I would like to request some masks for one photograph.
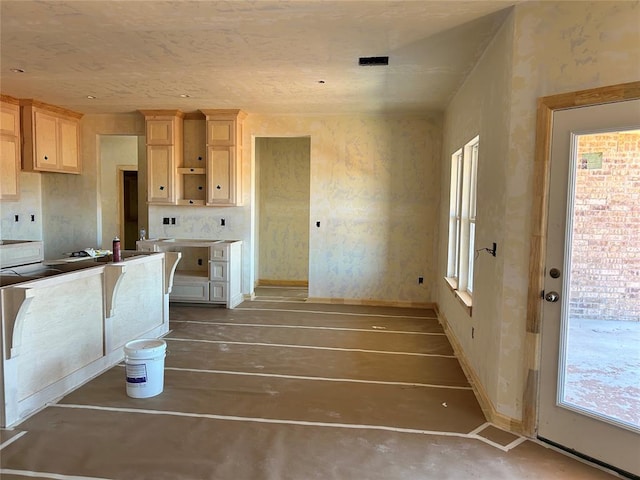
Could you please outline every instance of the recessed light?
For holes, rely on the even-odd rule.
[[[13,73],[25,73],[25,70],[24,70],[20,68],[12,68],[9,70]]]
[[[190,95],[188,94],[180,94],[180,97],[183,98],[190,98]]]
[[[90,99],[96,99],[96,97],[92,95],[87,95],[87,97],[85,98]]]

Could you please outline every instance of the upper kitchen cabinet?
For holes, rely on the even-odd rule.
[[[241,170],[242,154],[243,122],[246,117],[246,113],[240,110],[227,110],[211,109],[200,111],[206,116],[207,168],[207,192],[206,199],[207,205],[216,206],[234,206],[242,204],[242,174]]]
[[[7,96],[0,96],[0,200],[13,201],[19,200],[19,177],[21,157],[20,146],[20,109],[18,100]]]
[[[182,164],[183,152],[183,139],[184,113],[178,110],[142,110],[141,113],[145,116],[146,128],[147,170],[147,199],[149,204],[168,205],[176,204],[182,193],[182,185],[176,181],[176,168]]]
[[[22,129],[24,140],[22,155],[23,169],[27,171],[53,172],[77,174],[81,173],[79,124],[82,114],[58,107],[29,99],[21,99]]]

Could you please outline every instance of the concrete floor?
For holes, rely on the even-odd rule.
[[[565,382],[565,401],[607,417],[614,421],[640,428],[640,322],[587,319],[571,319],[569,323],[568,338],[567,371]]]
[[[168,351],[164,373],[164,392],[152,398],[134,399],[126,395],[123,365],[116,366],[14,428],[0,432],[0,477],[4,480],[31,478],[69,480],[153,480],[368,479],[613,479],[608,473],[488,424],[432,310],[311,304],[301,301],[271,301],[246,302],[234,309],[171,305],[171,331],[166,338]]]

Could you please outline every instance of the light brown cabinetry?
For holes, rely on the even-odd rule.
[[[233,206],[240,205],[242,201],[241,181],[242,141],[242,123],[247,114],[239,110],[208,110],[187,114],[175,110],[171,111],[146,110],[140,112],[145,115],[147,138],[148,200],[150,204],[201,206]]]
[[[23,170],[28,171],[55,172],[77,174],[81,173],[79,124],[82,114],[32,100],[20,100],[22,121],[22,130],[24,137],[24,147],[22,153]]]
[[[175,181],[176,167],[182,163],[183,123],[184,114],[176,110],[171,111],[163,110],[146,110],[140,112],[145,116],[146,126],[147,172],[147,200],[149,204],[171,205],[176,203],[181,194],[181,186]]]
[[[240,110],[201,110],[205,115],[206,119],[207,145],[207,205],[218,206],[234,206],[242,204],[242,172],[241,167],[242,155],[243,122],[247,114]]]
[[[19,176],[21,159],[20,144],[20,109],[18,101],[19,100],[4,96],[0,98],[0,200],[14,201],[19,200]]]

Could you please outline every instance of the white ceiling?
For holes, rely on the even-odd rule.
[[[32,98],[84,113],[131,112],[139,109],[176,108],[188,112],[203,108],[241,108],[250,113],[333,113],[418,112],[443,109],[478,59],[516,1],[455,0],[435,1],[368,1],[352,0],[330,1],[251,1],[69,0],[0,0],[0,92],[19,98]],[[389,56],[389,66],[358,67],[359,56]],[[23,69],[25,73],[12,73],[14,68]]]

